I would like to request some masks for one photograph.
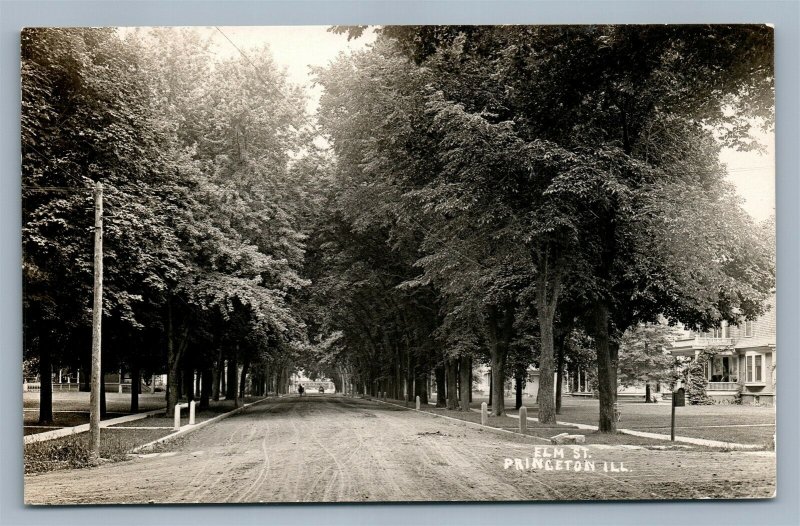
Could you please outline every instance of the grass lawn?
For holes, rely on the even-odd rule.
[[[26,444],[24,448],[24,459],[25,473],[30,474],[65,469],[81,468],[89,466],[89,433],[80,433],[43,442]],[[170,434],[172,430],[150,429],[124,429],[104,428],[100,430],[101,446],[100,454],[102,458],[114,461],[126,460],[128,452],[138,446]]]
[[[53,411],[88,411],[90,393],[73,391],[53,391]],[[108,412],[126,414],[130,414],[130,393],[106,393],[106,404]],[[161,393],[143,393],[139,395],[139,412],[144,412],[160,408],[165,406],[165,394]],[[23,409],[39,409],[40,393],[26,392],[23,396]]]
[[[161,414],[157,414],[143,419],[119,424],[110,427],[113,428],[118,426],[125,427],[171,427],[175,424],[173,415],[168,417]],[[234,405],[232,401],[220,400],[222,401],[210,401],[210,407],[201,411],[197,409],[195,417],[197,423],[204,421],[234,409]],[[181,424],[184,425],[188,424],[189,418],[188,408],[184,408],[181,412]],[[247,397],[244,403],[249,403]]]
[[[39,393],[23,393],[23,412],[24,434],[27,435],[50,431],[60,428],[77,426],[89,422],[89,392],[72,392],[54,391],[53,396],[53,423],[43,427],[38,425],[39,411]],[[106,393],[106,401],[107,413],[103,420],[111,419],[130,414],[130,394]],[[144,393],[139,396],[139,412],[146,412],[165,407],[164,393]]]
[[[660,440],[623,434],[605,434],[582,430],[572,426],[543,424],[529,421],[526,432],[527,435],[548,439],[555,435],[566,432],[572,434],[585,434],[586,445],[600,444],[605,445],[664,446],[666,442]],[[430,406],[422,407],[422,411],[476,423],[480,423],[480,414],[473,411],[465,412],[450,410]],[[519,420],[508,416],[494,417],[490,416],[487,422],[489,426],[515,432],[519,430]],[[386,400],[392,403],[404,405],[402,400]],[[706,449],[701,447],[692,446],[692,449]],[[412,403],[408,407],[415,407]]]
[[[716,404],[704,406],[688,406],[676,408],[676,435],[690,437],[731,442],[762,445],[770,443],[775,430],[775,408],[746,405],[732,405]],[[619,428],[663,434],[670,434],[671,405],[667,402],[653,404],[632,401],[619,403],[621,415]],[[599,400],[576,398],[564,395],[562,402],[562,413],[557,417],[557,421],[593,425],[598,425]],[[537,417],[538,407],[528,398],[522,400],[528,409],[528,417]],[[505,406],[508,413],[515,414],[514,399],[505,399]],[[489,402],[487,398],[475,397],[470,406],[479,409],[481,402]]]
[[[29,474],[64,469],[71,469],[89,466],[89,433],[81,433],[42,442],[26,444],[24,451],[25,473]],[[101,429],[101,457],[113,461],[126,460],[129,452],[136,447],[171,434],[174,422],[173,417],[157,415]],[[195,414],[198,423],[234,409],[233,401],[222,400],[217,402],[211,401],[211,407]],[[88,422],[88,413],[55,413],[56,422],[65,425],[77,425]],[[70,407],[65,411],[77,411],[81,400],[74,396],[79,393],[56,393],[59,395],[73,395],[66,400],[58,399],[59,407]],[[33,426],[24,428],[26,434],[48,431],[54,429]],[[184,409],[182,413],[182,425],[188,424],[188,410]],[[250,403],[260,399],[260,397],[245,397],[244,403]],[[142,410],[150,410],[160,408],[151,404]],[[163,395],[157,395],[162,408],[163,406]],[[34,412],[25,412],[27,422],[29,414],[39,416]],[[109,414],[108,419],[122,414]],[[54,392],[54,407],[57,400]]]
[[[54,422],[47,426],[38,426],[39,393],[23,393],[24,414],[24,435],[46,432],[61,428],[89,423],[89,392],[70,392],[54,391],[53,396],[53,412]],[[102,420],[111,419],[130,414],[130,394],[106,393],[107,414]],[[144,393],[139,395],[139,413],[165,408],[164,393]],[[212,403],[209,409],[196,414],[197,422],[202,421],[233,409],[233,403],[224,400]],[[174,422],[172,416],[168,417],[152,417],[139,421],[127,422],[119,426],[134,427],[172,426]],[[182,409],[182,424],[188,423],[188,409]],[[246,396],[243,403],[250,403],[260,399],[261,397]]]

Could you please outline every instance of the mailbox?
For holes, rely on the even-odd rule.
[[[685,407],[685,388],[680,388],[676,391],[674,391],[672,395],[673,407]]]

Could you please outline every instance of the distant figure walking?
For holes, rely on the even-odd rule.
[[[299,396],[303,397],[304,389],[302,385],[300,386],[298,386],[298,390]]]

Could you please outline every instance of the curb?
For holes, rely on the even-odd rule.
[[[46,432],[28,435],[24,436],[24,444],[27,444],[46,441],[89,431],[91,425],[87,423],[76,426],[64,428]],[[100,428],[106,428],[114,425],[142,419],[146,418],[149,416],[164,412],[166,408],[162,408],[143,413],[138,413],[101,421]]]
[[[499,434],[511,435],[517,438],[528,439],[535,441],[537,440],[551,445],[551,440],[533,435],[523,434],[508,430],[484,425],[478,423],[429,412],[415,409],[414,407],[407,407],[391,402],[387,402],[377,399],[368,399],[371,401],[402,408],[412,411],[428,415],[453,421],[462,424],[466,426]]]
[[[269,399],[267,396],[261,399],[242,406],[204,421],[190,425],[188,424],[183,426],[177,431],[168,435],[142,445],[138,446],[132,450],[128,455],[133,455],[141,451],[147,450],[157,444],[166,442],[178,436],[187,434],[210,424],[240,413],[249,407]]]

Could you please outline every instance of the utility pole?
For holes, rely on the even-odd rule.
[[[91,388],[90,399],[90,454],[92,459],[96,461],[100,459],[100,420],[101,378],[101,335],[102,313],[103,252],[103,189],[102,184],[98,181],[95,188],[94,261],[93,310],[92,329]]]

